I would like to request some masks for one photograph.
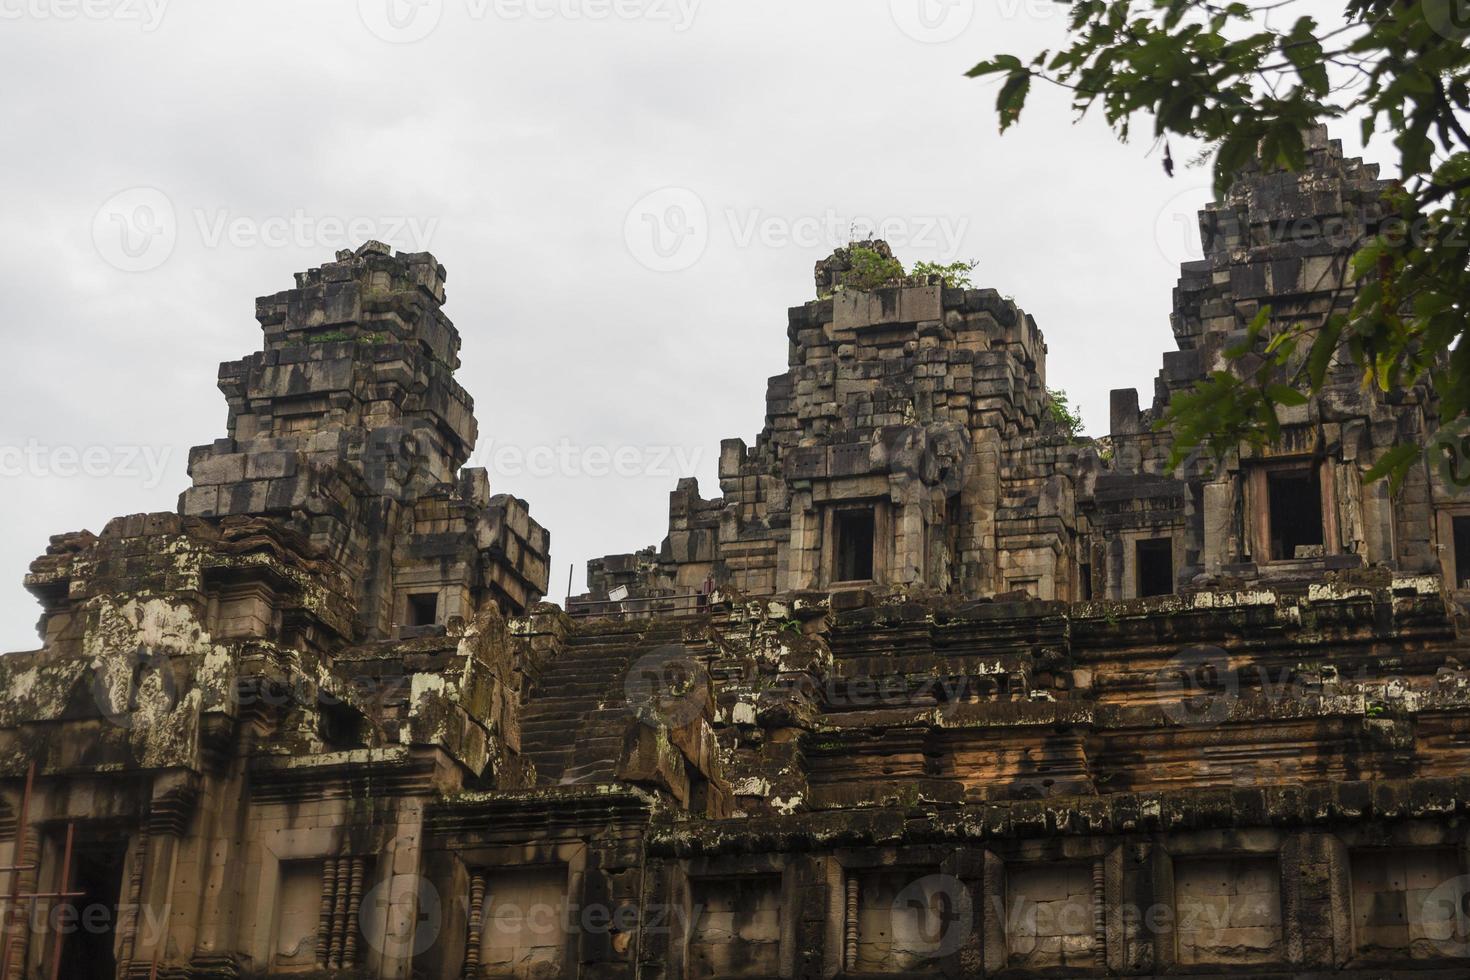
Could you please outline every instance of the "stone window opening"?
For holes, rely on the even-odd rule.
[[[1458,589],[1470,589],[1470,515],[1457,516],[1452,519],[1452,528],[1454,563],[1454,587]]]
[[[567,869],[562,865],[488,868],[475,873],[472,880],[470,958],[474,966],[464,975],[507,980],[537,980],[564,975],[570,926],[575,922],[567,898]],[[482,896],[476,910],[475,892]],[[596,928],[610,929],[611,922]]]
[[[874,553],[876,541],[876,518],[873,508],[839,510],[834,516],[834,527],[836,539],[836,580],[846,582],[871,581],[874,577]]]
[[[781,881],[779,874],[728,878],[697,879],[693,883],[693,900],[690,912],[686,975],[692,980],[743,977],[775,977],[781,975],[782,904]]]
[[[1465,921],[1466,889],[1461,858],[1454,847],[1360,849],[1351,853],[1351,876],[1354,943],[1359,954],[1368,960],[1437,959],[1464,949],[1470,940]]]
[[[1093,590],[1092,567],[1091,563],[1081,563],[1078,567],[1079,599],[1083,601],[1091,601],[1094,594]]]
[[[73,980],[110,980],[116,976],[116,931],[119,907],[122,897],[126,844],[120,841],[78,844],[73,852],[67,881],[57,890],[80,894],[66,901],[51,914],[63,934],[58,975]]]
[[[329,751],[339,751],[364,747],[366,742],[363,736],[364,718],[355,708],[336,698],[323,695],[318,702],[318,733]]]
[[[1172,540],[1168,538],[1141,539],[1136,543],[1137,597],[1145,597],[1169,595],[1174,592],[1174,580]]]
[[[844,971],[850,975],[907,975],[940,973],[944,952],[952,930],[964,927],[953,898],[944,887],[948,879],[931,869],[866,871],[847,874],[844,916]]]
[[[1276,857],[1246,854],[1201,856],[1177,859],[1173,865],[1174,890],[1175,950],[1178,963],[1184,966],[1241,966],[1273,963],[1285,959],[1280,866]]]
[[[419,593],[408,595],[407,600],[407,626],[415,628],[426,627],[436,625],[438,621],[438,593]]]
[[[1270,560],[1278,561],[1320,557],[1324,554],[1325,538],[1321,481],[1316,467],[1275,470],[1266,475],[1270,549]]]
[[[1005,946],[1009,967],[1028,970],[1091,970],[1098,965],[1096,919],[1097,884],[1094,866],[1083,863],[1050,862],[1043,864],[1009,866],[1006,870],[1004,897]]]
[[[1007,591],[1013,593],[1018,592],[1025,593],[1029,599],[1040,599],[1040,580],[1036,578],[1028,578],[1026,579],[1016,579],[1009,582]]]

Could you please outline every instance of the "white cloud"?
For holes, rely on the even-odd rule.
[[[189,447],[224,435],[225,403],[213,386],[216,364],[260,348],[252,299],[290,287],[292,273],[331,258],[337,221],[419,218],[449,275],[447,311],[465,335],[461,381],[476,399],[483,439],[514,446],[683,447],[710,495],[719,439],[754,436],[762,423],[764,379],[785,369],[785,310],[812,296],[811,265],[828,250],[802,235],[737,237],[724,215],[760,216],[792,229],[828,214],[939,220],[964,233],[953,251],[980,261],[976,282],[1015,297],[1039,322],[1049,341],[1048,381],[1070,391],[1095,433],[1105,430],[1110,387],[1150,388],[1165,348],[1175,268],[1157,246],[1160,213],[1197,174],[1168,180],[1144,142],[1122,147],[1098,120],[1076,125],[1061,92],[1039,90],[1019,129],[997,135],[991,85],[962,78],[974,61],[1000,50],[1027,52],[1056,41],[1064,22],[1036,3],[973,4],[923,0],[917,21],[897,0],[609,0],[562,14],[563,0],[529,5],[553,16],[505,16],[470,0],[254,1],[248,4],[154,3],[137,9],[160,14],[151,31],[129,17],[18,16],[0,24],[1,262],[6,272],[0,316],[6,347],[0,445],[153,446],[168,460],[164,482],[33,473],[5,479],[0,525],[0,649],[32,648],[36,606],[18,582],[51,533],[101,525],[114,514],[174,508]],[[579,587],[587,558],[655,543],[664,535],[669,478],[647,466],[636,476],[589,480],[527,470],[496,487],[526,497],[554,538],[553,598],[560,600],[570,562]],[[670,186],[693,192],[717,221],[701,254],[681,271],[652,271],[626,246],[625,222],[639,200]],[[107,200],[132,188],[157,188],[180,219],[172,252],[155,268],[131,272],[109,265],[94,243],[94,217]],[[439,19],[420,40],[385,42],[358,8],[392,3],[399,24],[420,6]],[[223,214],[254,234],[202,235]],[[271,233],[299,213],[309,218],[305,235]],[[906,260],[943,258],[938,248],[903,253]]]

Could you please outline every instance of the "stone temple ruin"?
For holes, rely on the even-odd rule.
[[[1278,319],[1323,317],[1337,303],[1347,241],[1381,220],[1377,174],[1317,131],[1304,173],[1250,172],[1200,219],[1207,259],[1184,266],[1174,302],[1174,336],[1147,409],[1133,390],[1114,392],[1109,437],[1078,439],[1048,412],[1044,339],[1033,319],[997,292],[908,279],[871,291],[851,287],[845,250],[818,267],[818,298],[789,311],[790,369],[769,382],[765,427],[754,443],[724,442],[717,499],[686,480],[671,494],[669,534],[660,547],[591,562],[587,597],[546,604],[549,538],[519,499],[493,495],[484,472],[462,469],[477,436],[470,398],[454,381],[460,335],[443,314],[445,272],[433,257],[366,244],[257,303],[265,350],[221,367],[229,434],[194,453],[180,508],[55,537],[25,582],[42,606],[40,650],[0,656],[0,890],[5,906],[0,978],[743,978],[1462,977],[1470,974],[1470,644],[1470,500],[1420,468],[1395,493],[1363,474],[1390,445],[1422,439],[1436,413],[1429,391],[1366,392],[1345,366],[1318,400],[1287,412],[1278,444],[1169,469],[1170,439],[1153,424],[1268,304]]]

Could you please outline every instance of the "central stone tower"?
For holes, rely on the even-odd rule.
[[[897,277],[875,289],[849,288],[844,282],[859,249],[892,258],[885,242],[859,242],[817,265],[818,298],[788,311],[789,369],[768,382],[765,426],[752,447],[739,438],[722,442],[720,460],[721,499],[703,500],[696,481],[684,480],[672,495],[670,532],[661,549],[593,561],[588,583],[595,598],[620,585],[654,595],[714,584],[749,594],[867,585],[908,587],[974,595],[1024,588],[1049,596],[1075,595],[1072,474],[1096,454],[1073,445],[1070,432],[1051,420],[1045,381],[1046,342],[1032,317],[993,289],[948,288],[938,276]]]

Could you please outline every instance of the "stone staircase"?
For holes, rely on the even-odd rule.
[[[663,622],[633,624],[598,625],[597,632],[569,636],[561,655],[542,673],[538,693],[521,714],[522,755],[535,765],[540,785],[610,782],[614,779],[628,726],[635,719],[624,684],[630,667],[645,653],[680,640],[680,627]]]

